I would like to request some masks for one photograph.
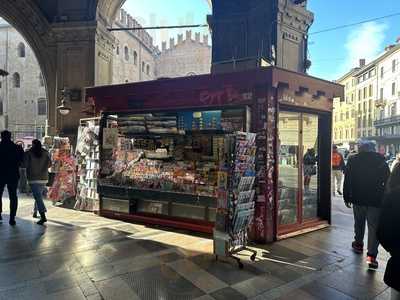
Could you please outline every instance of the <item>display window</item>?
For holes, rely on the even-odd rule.
[[[103,198],[103,210],[119,210],[115,206],[124,205],[119,211],[131,214],[143,214],[211,222],[215,222],[218,173],[220,166],[226,159],[226,136],[232,132],[247,131],[249,122],[247,108],[230,109],[206,111],[194,111],[190,110],[170,112],[150,113],[135,113],[107,114],[103,118],[100,182]],[[112,197],[114,193],[106,189],[110,187],[125,191],[129,204],[117,202]]]

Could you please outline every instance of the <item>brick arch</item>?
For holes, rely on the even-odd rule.
[[[118,11],[123,5],[127,0],[98,0],[98,7],[97,5],[98,14],[99,18],[103,20],[107,25],[112,24],[115,18]],[[202,0],[200,1],[205,1],[210,5],[208,6],[212,7],[212,0]]]
[[[55,127],[55,114],[50,112],[55,112],[56,105],[56,101],[55,97],[56,93],[56,57],[53,50],[55,46],[52,42],[51,28],[47,21],[35,3],[29,0],[20,0],[18,1],[0,1],[0,16],[10,24],[22,35],[33,51],[41,69],[44,79],[49,106],[48,113],[49,125]]]

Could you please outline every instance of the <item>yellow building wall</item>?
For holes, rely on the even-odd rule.
[[[357,137],[356,116],[357,116],[356,109],[356,87],[357,89],[356,79],[351,75],[350,75],[337,82],[345,87],[345,97],[344,102],[336,99],[334,101],[333,126],[333,140],[334,144],[346,146],[356,141]]]

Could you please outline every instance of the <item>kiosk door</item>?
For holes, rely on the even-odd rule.
[[[278,232],[290,232],[302,227],[303,224],[318,219],[318,209],[320,193],[319,181],[319,117],[316,115],[294,112],[288,112],[282,111],[279,115],[279,165],[278,188]]]

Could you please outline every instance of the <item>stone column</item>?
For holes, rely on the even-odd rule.
[[[56,104],[52,108],[49,115],[55,114],[55,122],[50,124],[57,129],[60,134],[74,135],[79,123],[79,119],[86,116],[83,112],[84,88],[97,85],[111,84],[112,70],[113,36],[100,24],[95,21],[89,24],[86,22],[72,24],[68,27],[64,26],[53,26],[53,32],[55,40],[57,57],[57,62],[55,82],[56,88]],[[72,109],[71,113],[66,116],[62,116],[56,111],[55,107],[60,104],[61,91],[65,88],[80,92],[74,94],[80,96],[72,99],[68,104]]]

